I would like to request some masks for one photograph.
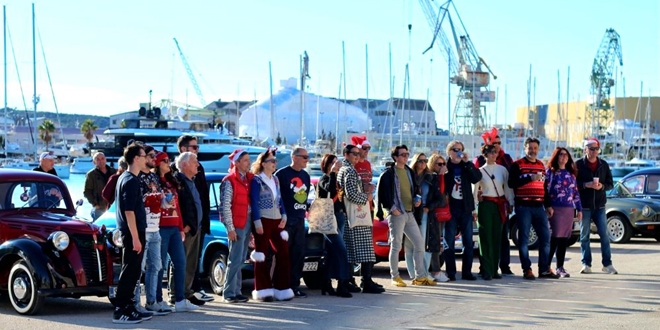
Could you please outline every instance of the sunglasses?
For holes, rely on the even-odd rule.
[[[493,142],[492,145],[501,145],[501,142]]]
[[[277,163],[277,159],[272,158],[274,159],[269,159],[262,161],[265,163]]]
[[[153,159],[155,156],[155,154],[150,153],[146,155],[148,157]]]
[[[401,157],[409,157],[410,154],[408,153],[402,153],[397,156]]]
[[[589,147],[587,148],[591,151],[597,151],[601,149],[598,147]]]
[[[359,156],[360,154],[360,152],[350,152],[348,153],[354,156]]]
[[[371,147],[362,147],[362,150],[367,150],[365,151],[371,150]]]
[[[306,160],[309,159],[309,155],[294,155],[301,158],[302,158]]]
[[[194,150],[198,150],[199,149],[199,145],[189,145],[185,147],[190,148]]]
[[[558,154],[560,156],[568,156],[568,154],[563,152]]]
[[[446,165],[446,163],[444,162],[437,162],[436,165],[441,167]]]
[[[460,148],[452,148],[451,150],[455,152],[461,152],[464,150]]]
[[[425,159],[419,159],[418,158],[417,163],[425,163],[429,160]]]

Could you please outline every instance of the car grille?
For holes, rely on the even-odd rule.
[[[88,286],[102,284],[106,282],[107,278],[107,259],[104,253],[95,247],[94,240],[92,235],[75,234],[71,236],[78,249],[85,274]],[[100,269],[102,273],[99,277],[99,260],[100,262]]]

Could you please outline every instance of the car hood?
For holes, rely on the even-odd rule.
[[[37,213],[16,214],[3,217],[2,222],[12,229],[20,230],[27,235],[34,235],[47,237],[52,232],[61,230],[71,234],[91,234],[98,233],[98,227],[90,222],[82,218],[68,216],[60,214],[45,212]]]

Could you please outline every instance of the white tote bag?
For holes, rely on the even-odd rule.
[[[334,234],[338,234],[337,227],[337,223],[334,211],[333,198],[316,198],[312,201],[308,215],[308,227],[309,233],[319,233],[329,235]]]
[[[347,213],[347,217],[349,224],[351,228],[358,226],[366,226],[370,227],[373,226],[373,221],[372,223],[370,208],[368,203],[364,205],[359,205],[351,202],[344,198],[344,202],[346,207]]]

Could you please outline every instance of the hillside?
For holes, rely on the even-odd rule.
[[[56,113],[52,112],[47,112],[37,111],[37,118],[45,117],[53,121],[59,129],[61,121],[61,128],[78,128],[79,126],[84,120],[89,119],[93,120],[96,125],[100,128],[109,128],[109,117],[98,116],[82,114],[66,114],[60,113],[59,116],[60,122],[58,122]],[[8,109],[8,113],[7,117],[13,119],[17,126],[27,126],[27,122],[26,118],[28,115],[31,122],[34,116],[34,112],[28,110],[27,113],[25,111],[13,109]],[[0,109],[0,112],[4,112],[4,109]]]

